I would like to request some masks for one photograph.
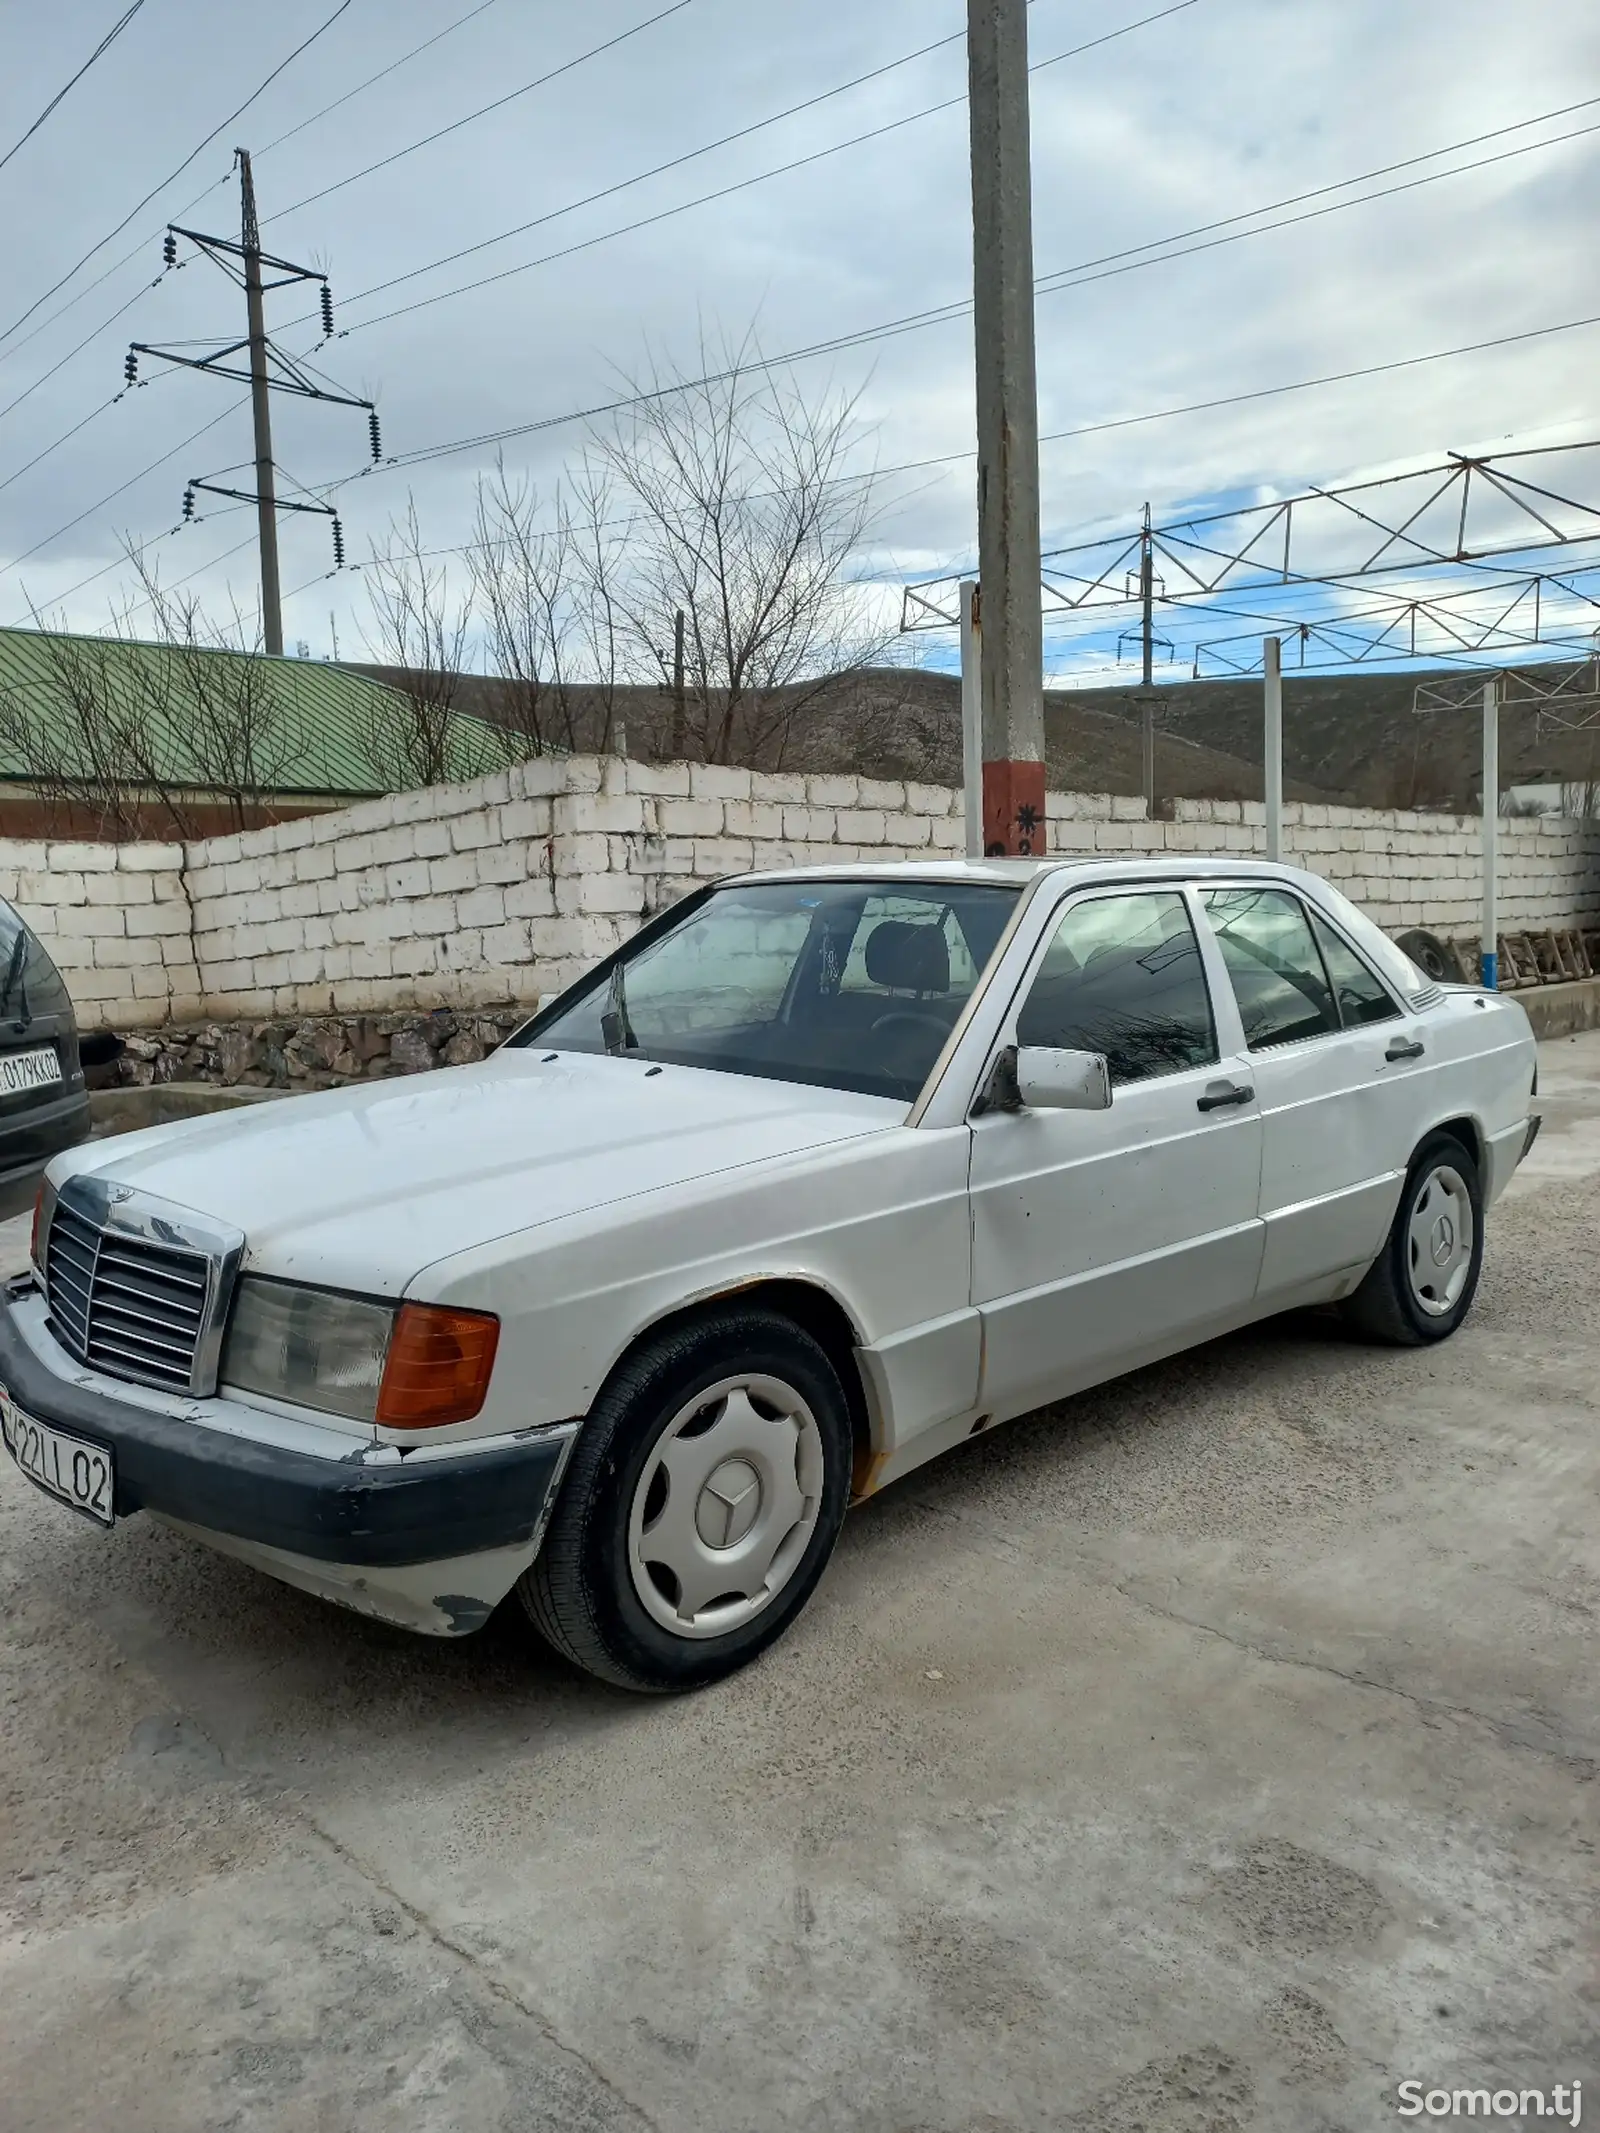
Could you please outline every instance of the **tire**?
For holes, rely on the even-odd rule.
[[[1412,1161],[1391,1229],[1379,1257],[1343,1308],[1346,1318],[1359,1333],[1390,1345],[1419,1346],[1443,1340],[1456,1330],[1473,1304],[1480,1275],[1484,1241],[1484,1208],[1477,1160],[1453,1134],[1436,1133],[1423,1142]],[[1468,1221],[1471,1233],[1464,1241],[1461,1232]]]
[[[1429,979],[1438,983],[1463,981],[1467,975],[1459,968],[1459,959],[1450,943],[1425,930],[1415,929],[1399,934],[1395,943]]]
[[[848,1403],[836,1369],[819,1342],[778,1313],[751,1308],[718,1310],[655,1337],[623,1361],[602,1392],[579,1437],[541,1553],[517,1587],[524,1606],[545,1639],[576,1665],[606,1681],[641,1692],[680,1692],[708,1685],[750,1662],[785,1631],[810,1598],[831,1554],[846,1508],[853,1452]]]

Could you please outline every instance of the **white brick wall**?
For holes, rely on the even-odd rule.
[[[914,783],[575,758],[534,762],[468,785],[430,789],[188,847],[0,841],[0,891],[22,909],[62,967],[86,1023],[132,1028],[211,1015],[241,1017],[523,1003],[564,985],[656,911],[707,878],[745,868],[957,853],[964,835],[960,793]],[[1284,837],[1291,858],[1328,876],[1394,932],[1415,925],[1470,936],[1479,923],[1480,825],[1477,818],[1290,805]],[[1048,796],[1050,849],[1069,853],[1260,852],[1265,842],[1258,803],[1183,801],[1171,821],[1147,822],[1142,803],[1120,796],[1063,793]],[[1600,922],[1600,825],[1546,818],[1502,823],[1500,890],[1503,930]]]

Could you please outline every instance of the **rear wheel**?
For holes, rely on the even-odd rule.
[[[548,1641],[587,1671],[631,1689],[661,1692],[704,1686],[745,1664],[779,1636],[805,1605],[832,1551],[845,1509],[852,1448],[847,1401],[832,1362],[814,1338],[775,1313],[741,1309],[709,1315],[651,1340],[619,1368],[584,1426],[540,1556],[518,1586],[525,1607]]]
[[[1476,1160],[1452,1134],[1436,1134],[1424,1143],[1413,1160],[1385,1248],[1343,1310],[1352,1325],[1370,1337],[1396,1345],[1420,1345],[1444,1339],[1454,1332],[1472,1305],[1480,1275],[1484,1237],[1482,1189]]]

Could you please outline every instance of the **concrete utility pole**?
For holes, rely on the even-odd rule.
[[[983,822],[982,741],[981,612],[978,584],[974,581],[961,581],[959,592],[964,815],[965,819],[965,851],[968,858],[984,856]]]
[[[674,632],[672,761],[682,761],[688,756],[685,672],[685,639],[686,613],[681,608],[676,611]]]
[[[1482,882],[1481,983],[1485,989],[1498,990],[1497,885],[1497,854],[1500,790],[1499,765],[1499,685],[1497,677],[1486,682],[1483,689],[1482,780]]]
[[[249,151],[238,150],[241,196],[241,249],[247,308],[248,352],[254,433],[264,648],[268,654],[282,654],[283,644],[274,467],[272,452],[269,378],[259,229]]]
[[[1264,702],[1264,743],[1263,766],[1267,860],[1276,862],[1282,859],[1283,757],[1281,640],[1269,635],[1263,642]]]
[[[1026,0],[968,0],[969,94],[973,207],[981,637],[984,850],[991,855],[1038,856],[1046,848],[1042,616]]]
[[[1153,618],[1154,594],[1153,548],[1150,507],[1147,501],[1144,510],[1141,549],[1140,579],[1143,698],[1142,702],[1143,786],[1148,819],[1154,820],[1156,805],[1155,752],[1155,707],[1152,694],[1154,637]]]

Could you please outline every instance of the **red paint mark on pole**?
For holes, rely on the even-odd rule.
[[[1041,857],[1046,849],[1045,767],[1041,761],[998,760],[983,763],[983,847],[986,857]]]

